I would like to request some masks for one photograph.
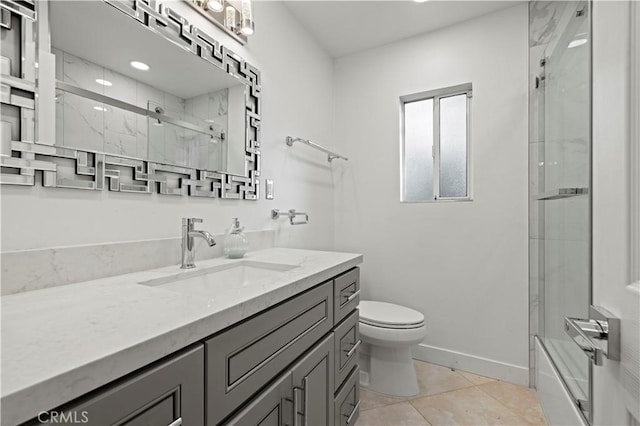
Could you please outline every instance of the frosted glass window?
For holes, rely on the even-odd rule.
[[[401,97],[402,137],[402,202],[423,202],[454,199],[463,200],[470,200],[469,159],[469,116],[471,97],[471,83],[463,85],[405,96]]]
[[[433,161],[432,157],[433,137],[433,99],[429,99],[405,104],[405,139],[404,152],[405,158],[404,171],[405,193],[403,198],[407,201],[420,201],[434,198],[433,187]]]
[[[466,94],[454,96],[440,99],[440,150],[439,191],[440,197],[465,197],[467,193],[467,98]]]

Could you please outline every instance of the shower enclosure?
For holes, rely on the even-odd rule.
[[[585,1],[564,2],[546,1],[530,2],[530,133],[529,137],[530,177],[530,331],[532,349],[536,335],[546,351],[569,392],[588,421],[591,396],[590,384],[591,366],[588,358],[565,331],[564,317],[588,318],[591,299],[591,18],[590,2]]]

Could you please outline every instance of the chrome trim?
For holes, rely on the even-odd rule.
[[[360,340],[358,340],[352,347],[350,350],[342,350],[347,353],[346,354],[347,358],[350,358],[361,344],[363,342]]]
[[[616,317],[604,308],[591,305],[589,309],[589,319],[581,319],[565,317],[565,331],[592,361],[597,366],[603,365],[603,356],[612,360],[620,360],[621,341],[620,340],[620,319]]]
[[[174,421],[167,426],[181,426],[183,421],[181,417],[180,417]]]
[[[298,392],[305,392],[305,390],[304,389],[297,386],[293,387],[293,424],[294,426],[298,426],[300,424],[297,417],[302,416],[304,419],[304,413],[301,413],[298,407],[299,407],[299,401]]]
[[[299,142],[318,150],[327,154],[329,154],[327,158],[330,163],[335,159],[342,159],[348,162],[348,158],[332,151],[309,140],[298,138],[294,138],[290,136],[286,136],[286,144],[291,147],[295,142]]]
[[[546,201],[567,198],[590,194],[588,188],[558,188],[556,189],[544,192],[536,196],[535,198],[540,201]]]
[[[304,212],[298,212],[294,209],[290,209],[287,213],[281,213],[279,209],[271,209],[271,218],[275,220],[280,218],[281,216],[286,215],[289,219],[290,225],[298,225],[307,224],[309,220],[309,215]],[[305,216],[305,219],[302,221],[294,221],[296,216]]]
[[[343,305],[350,302],[360,295],[361,291],[362,290],[358,290],[348,295],[350,296],[344,296],[342,297],[346,297],[346,301],[341,305]]]
[[[353,417],[358,411],[360,404],[361,401],[359,399],[358,401],[354,406],[353,410],[352,411],[348,417],[346,421],[346,424],[349,425],[353,419]]]

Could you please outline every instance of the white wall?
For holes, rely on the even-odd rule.
[[[256,202],[244,201],[197,199],[190,197],[180,197],[71,190],[53,188],[2,186],[2,251],[33,248],[172,237],[179,236],[181,216],[196,216],[205,219],[202,228],[218,234],[230,225],[231,217],[238,216],[248,230],[276,229],[276,244],[283,246],[328,249],[333,247],[334,205],[331,172],[324,156],[303,147],[288,148],[283,141],[289,134],[322,141],[331,141],[333,95],[332,60],[296,21],[286,7],[277,2],[255,2],[256,34],[245,47],[232,40],[186,5],[179,2],[172,2],[172,6],[262,71],[263,83],[262,150],[262,184],[267,177],[275,181],[275,201],[260,200]],[[284,219],[275,223],[270,217],[271,208],[289,209],[293,208],[310,213],[310,225],[291,227]]]
[[[428,334],[416,356],[525,384],[528,383],[527,220],[527,80],[528,28],[527,5],[523,4],[434,32],[339,59],[335,65],[336,95],[335,134],[351,161],[335,170],[336,192],[336,249],[363,252],[362,284],[365,298],[399,303],[421,311],[426,317]],[[469,82],[473,85],[471,140],[474,202],[400,204],[399,163],[399,96]]]

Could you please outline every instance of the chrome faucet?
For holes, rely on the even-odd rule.
[[[182,252],[181,269],[190,269],[195,267],[194,260],[195,254],[194,237],[199,237],[204,239],[210,247],[216,245],[216,243],[213,237],[209,232],[201,230],[194,230],[194,223],[201,223],[204,221],[199,218],[182,218]]]

